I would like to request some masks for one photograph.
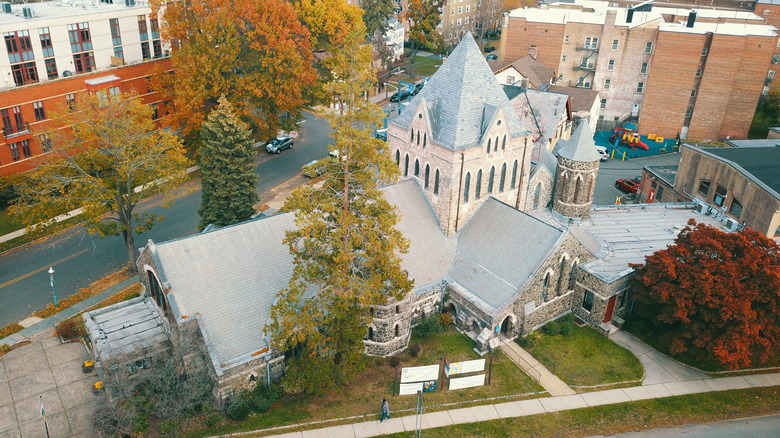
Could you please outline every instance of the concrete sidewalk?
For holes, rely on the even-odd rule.
[[[615,343],[627,349],[639,359],[645,370],[645,375],[642,386],[663,383],[668,383],[712,379],[706,374],[693,368],[686,366],[675,361],[669,357],[655,350],[629,333],[622,330],[619,330],[608,337]]]
[[[512,340],[506,340],[500,347],[503,352],[515,363],[542,386],[552,396],[559,396],[574,395],[575,391],[564,382],[552,373],[532,355]]]
[[[61,322],[97,304],[118,292],[138,283],[138,279],[135,276],[111,287],[96,295],[77,303],[70,307],[66,308],[50,317],[42,320],[18,332],[0,340],[0,345],[5,344],[13,345],[31,337],[54,327]]]
[[[427,413],[422,415],[422,429],[426,429],[498,419],[529,416],[537,414],[635,401],[707,392],[775,386],[780,385],[780,373],[753,375],[656,384],[571,395],[534,399]],[[290,438],[321,438],[332,437],[355,438],[369,437],[404,432],[412,432],[416,430],[416,417],[412,416],[392,418],[381,423],[371,421],[282,434],[272,436]],[[220,435],[224,437],[251,436],[259,431]]]

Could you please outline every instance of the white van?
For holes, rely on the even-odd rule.
[[[607,148],[602,146],[595,146],[597,152],[600,156],[601,157],[601,161],[605,161],[609,159],[609,154]]]

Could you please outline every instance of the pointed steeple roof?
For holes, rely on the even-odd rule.
[[[453,150],[464,150],[480,144],[486,127],[497,114],[498,110],[502,110],[511,137],[527,135],[527,131],[499,84],[471,34],[467,33],[452,53],[427,83],[420,93],[412,99],[407,109],[390,122],[407,130],[421,101],[424,102],[431,120],[435,120],[433,138],[439,144]]]
[[[593,139],[593,134],[588,124],[583,121],[571,136],[560,148],[557,152],[559,156],[573,161],[584,162],[593,162],[598,161],[602,158],[597,153]]]

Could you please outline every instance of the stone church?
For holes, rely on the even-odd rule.
[[[525,127],[472,37],[468,34],[436,73],[397,118],[388,122],[387,149],[401,169],[400,181],[382,189],[389,202],[397,207],[401,219],[397,227],[410,242],[410,251],[402,257],[402,266],[415,281],[415,289],[405,298],[373,309],[374,321],[366,328],[365,347],[369,355],[392,355],[407,347],[413,325],[422,317],[441,312],[452,312],[456,326],[475,341],[475,350],[485,353],[502,341],[528,333],[557,318],[572,313],[603,333],[615,330],[632,306],[627,281],[632,270],[627,263],[641,263],[645,256],[669,245],[690,217],[695,217],[694,205],[681,204],[593,207],[592,202],[599,162],[588,123],[581,123],[568,140],[560,140],[552,152],[544,148],[532,154],[534,134]],[[286,231],[295,227],[294,213],[283,213],[162,243],[148,242],[138,260],[140,278],[150,299],[137,304],[147,324],[157,324],[156,336],[170,339],[165,346],[174,350],[183,337],[196,337],[208,352],[208,368],[217,383],[218,397],[228,397],[261,381],[278,378],[284,370],[284,355],[270,348],[270,340],[264,330],[276,294],[286,287],[292,272],[292,257],[282,241]],[[107,353],[122,335],[128,309],[117,306],[86,314],[95,357],[112,358],[109,366],[139,360],[131,354],[124,356]]]

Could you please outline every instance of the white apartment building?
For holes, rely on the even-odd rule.
[[[8,2],[0,2],[0,30],[3,34],[5,44],[0,55],[0,89],[19,86],[77,74],[102,70],[111,67],[165,56],[168,51],[160,36],[159,20],[153,16],[149,3],[135,0],[119,0],[115,3],[95,0],[63,0],[59,1],[13,5]]]

